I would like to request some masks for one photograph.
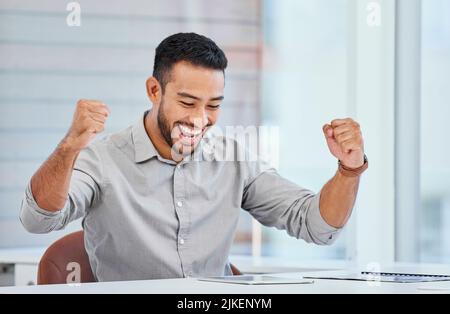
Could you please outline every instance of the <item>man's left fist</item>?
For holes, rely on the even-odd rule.
[[[347,119],[338,119],[334,120],[329,124],[324,125],[323,129],[330,152],[346,167],[355,169],[361,167],[364,163],[364,143],[361,131],[360,126],[357,122],[349,118]]]

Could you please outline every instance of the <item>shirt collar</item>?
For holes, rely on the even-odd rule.
[[[143,116],[139,120],[139,121],[132,126],[132,139],[134,144],[135,156],[135,162],[138,163],[146,161],[154,157],[158,157],[158,153],[146,131],[144,122],[145,118],[149,111],[146,111]]]

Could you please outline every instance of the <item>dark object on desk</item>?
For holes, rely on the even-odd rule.
[[[351,273],[334,275],[326,276],[320,275],[316,275],[304,276],[304,278],[320,279],[335,280],[343,280],[366,281],[382,282],[405,283],[433,282],[442,281],[450,281],[450,276],[444,275],[418,274],[399,273],[379,272],[363,272],[359,273]]]
[[[69,264],[75,262],[79,265],[80,275],[80,283],[92,282],[96,281],[91,269],[88,256],[84,246],[84,231],[78,231],[63,237],[52,244],[46,251],[39,262],[37,283],[38,285],[51,284],[61,284],[72,283],[69,276],[74,271],[71,267],[67,270]],[[231,262],[230,265],[233,275],[243,275]]]
[[[230,263],[231,271],[232,269],[232,274],[235,276],[243,275],[239,269],[237,267]]]

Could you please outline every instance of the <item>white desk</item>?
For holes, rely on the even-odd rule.
[[[388,283],[371,283],[355,281],[315,280],[315,284],[251,286],[206,282],[199,281],[194,278],[184,279],[151,280],[135,281],[91,283],[76,285],[58,285],[38,286],[8,287],[0,288],[0,293],[57,293],[68,294],[117,293],[153,293],[176,294],[259,294],[272,294],[285,293],[289,294],[326,293],[428,293],[450,293],[450,282],[418,283],[410,284]],[[450,275],[450,267],[441,266],[396,264],[395,266],[383,268],[382,271],[409,272],[416,272],[446,274]],[[278,274],[287,277],[300,276],[304,273],[292,273]]]

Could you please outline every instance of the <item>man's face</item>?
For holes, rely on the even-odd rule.
[[[220,70],[209,69],[192,65],[186,62],[179,62],[173,66],[168,82],[165,87],[165,90],[158,108],[158,125],[162,135],[165,140],[177,154],[187,155],[193,151],[209,128],[215,124],[218,118],[220,110],[220,106],[223,99],[224,89],[224,73]]]

